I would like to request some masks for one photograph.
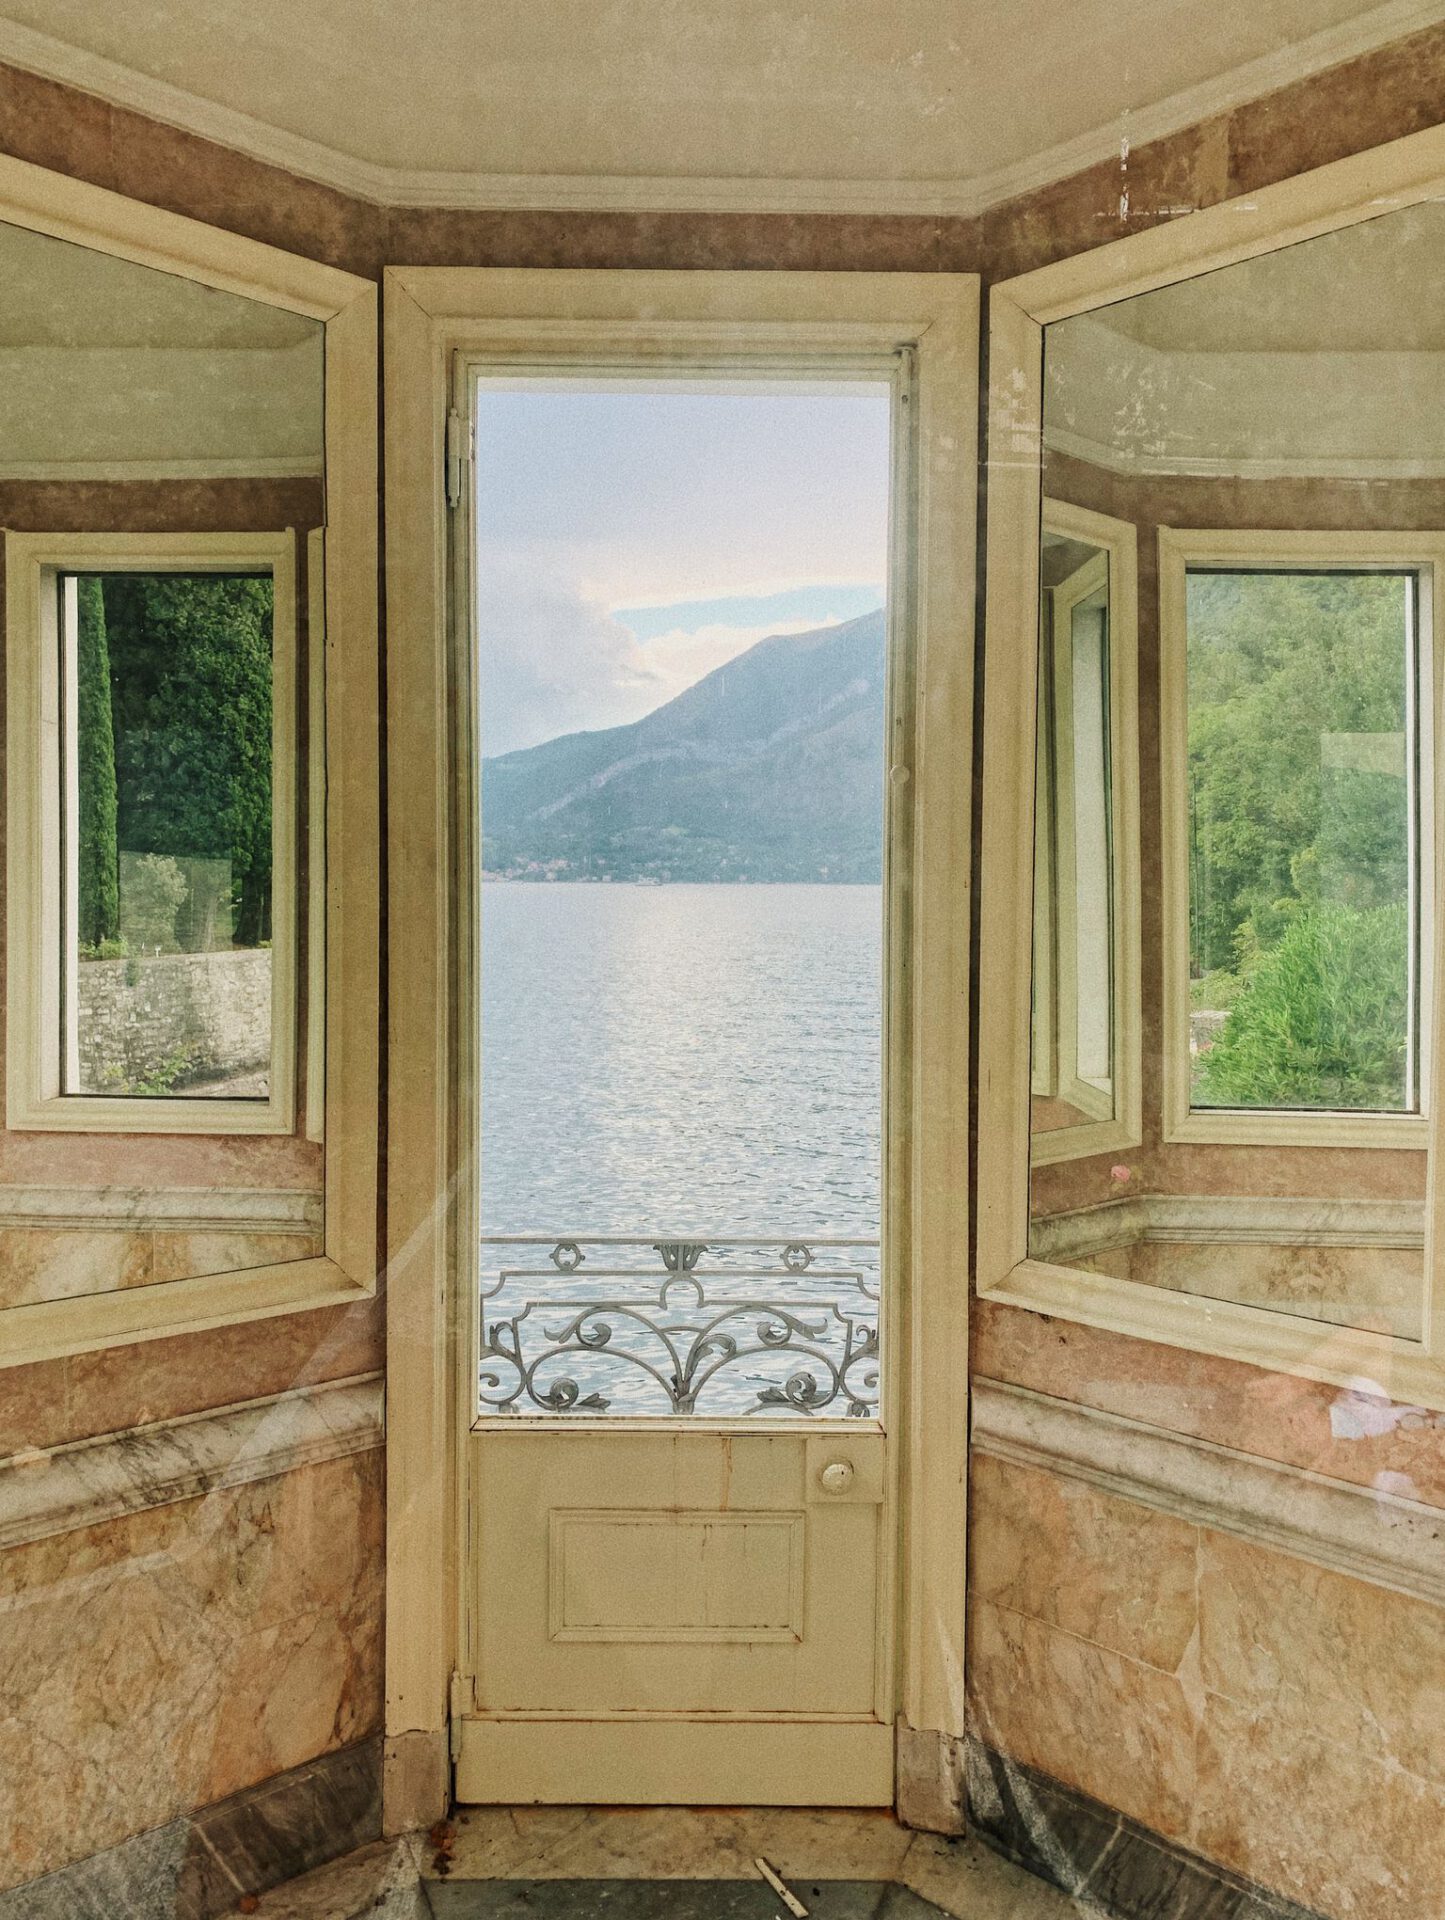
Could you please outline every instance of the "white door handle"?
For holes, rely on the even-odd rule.
[[[840,1494],[848,1490],[854,1479],[854,1468],[847,1460],[838,1460],[827,1463],[819,1472],[819,1483],[825,1492],[832,1494]]]

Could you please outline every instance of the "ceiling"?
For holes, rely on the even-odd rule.
[[[1445,0],[1270,0],[944,0],[526,0],[214,0],[158,0],[122,7],[109,0],[2,0],[0,59],[67,81],[345,189],[398,203],[970,211],[1208,115],[1445,16]]]

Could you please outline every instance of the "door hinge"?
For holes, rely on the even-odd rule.
[[[470,1712],[473,1702],[473,1691],[470,1677],[454,1670],[451,1674],[449,1684],[449,1750],[451,1759],[454,1763],[460,1758],[461,1735],[464,1718]]]
[[[462,505],[465,471],[469,456],[469,444],[470,436],[467,424],[459,410],[452,408],[447,415],[445,439],[446,493],[448,508],[455,509]]]

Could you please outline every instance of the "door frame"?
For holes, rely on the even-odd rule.
[[[691,337],[703,358],[742,346],[789,355],[902,352],[913,360],[913,737],[891,744],[894,789],[913,796],[894,899],[906,903],[889,961],[907,1006],[906,1030],[892,1039],[889,1255],[894,1301],[891,1435],[899,1466],[896,1508],[897,1808],[910,1825],[961,1830],[968,1390],[968,1096],[979,285],[976,275],[557,269],[399,268],[384,273],[385,341],[389,924],[388,1393],[386,1824],[392,1832],[439,1818],[449,1796],[452,1680],[461,1662],[465,1453],[470,1423],[459,1418],[457,1353],[467,1339],[456,1249],[477,1226],[464,1105],[471,1093],[466,1046],[458,1046],[459,984],[472,977],[471,919],[460,864],[469,795],[458,710],[453,522],[448,496],[463,449],[447,440],[454,356],[506,342],[595,354],[600,342],[678,365],[678,342]]]

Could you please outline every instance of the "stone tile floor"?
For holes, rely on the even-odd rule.
[[[765,1857],[817,1920],[1062,1920],[1080,1911],[1073,1901],[973,1842],[906,1832],[885,1814],[851,1811],[529,1808],[472,1808],[457,1815],[443,1850],[423,1836],[375,1844],[261,1897],[255,1912],[267,1920],[546,1920],[787,1920],[783,1906],[753,1867],[756,1856]]]

